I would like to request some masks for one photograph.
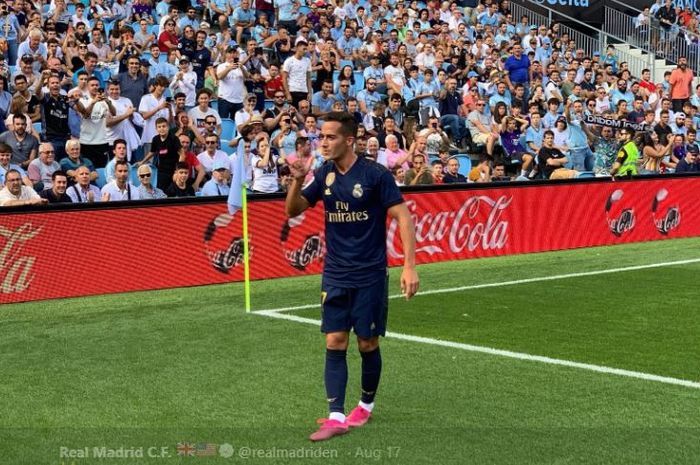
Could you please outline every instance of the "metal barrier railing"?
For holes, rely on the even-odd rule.
[[[661,27],[657,21],[650,18],[647,24],[640,24],[638,17],[641,11],[618,0],[608,0],[605,6],[605,20],[603,26],[604,32],[624,39],[631,45],[645,50],[649,53],[656,55],[672,63],[678,63],[680,57],[686,57],[688,61],[688,66],[695,71],[696,75],[700,74],[700,36],[676,24],[668,30]]]
[[[533,11],[518,3],[511,2],[511,10],[512,16],[515,21],[519,22],[522,17],[525,16],[528,18],[529,24],[543,25],[548,25],[549,23],[548,17]]]
[[[559,23],[561,33],[567,33],[570,39],[576,43],[576,47],[582,49],[588,57],[597,52],[603,54],[608,45],[615,44],[627,44],[640,52],[627,52],[619,49],[620,58],[627,62],[634,75],[639,76],[642,69],[649,69],[653,76],[655,72],[655,58],[652,51],[627,40],[625,35],[621,36],[616,33],[603,30],[553,9],[535,0],[526,0],[518,4],[511,2],[511,10],[515,19],[526,15],[532,23],[549,25],[554,22]],[[539,9],[547,12],[547,16],[527,8],[528,3]],[[572,28],[569,24],[577,26]]]

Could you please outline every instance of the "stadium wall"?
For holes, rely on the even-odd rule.
[[[178,199],[140,204],[92,204],[86,209],[70,204],[55,210],[6,210],[0,213],[0,303],[212,284],[243,280],[240,212],[231,221],[224,199],[197,199],[184,202]],[[615,244],[700,235],[700,210],[696,196],[700,189],[700,177],[659,178],[616,181],[593,179],[543,183],[443,186],[405,190],[405,198],[416,223],[417,261],[422,263]],[[281,194],[252,199],[249,203],[252,279],[262,279],[320,273],[325,249],[323,230],[324,213],[320,205],[298,218],[288,221],[283,213],[284,201]],[[402,254],[396,225],[389,220],[387,241],[390,265],[401,265]]]

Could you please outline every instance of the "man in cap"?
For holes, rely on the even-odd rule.
[[[228,195],[230,189],[228,183],[228,178],[230,177],[229,170],[229,164],[227,159],[215,159],[213,163],[213,168],[211,173],[212,177],[210,180],[205,183],[201,190],[202,196],[223,196]]]

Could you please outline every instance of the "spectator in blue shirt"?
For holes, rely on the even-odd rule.
[[[313,94],[311,103],[312,107],[312,113],[318,118],[322,119],[325,114],[331,112],[333,105],[337,101],[332,93],[333,89],[333,84],[329,79],[323,82],[321,90]]]
[[[233,12],[231,16],[231,24],[236,30],[236,43],[242,43],[243,33],[245,32],[250,33],[250,29],[255,25],[255,12],[250,7],[250,0],[241,0],[240,5]]]
[[[526,90],[525,98],[528,99],[530,59],[523,53],[523,48],[519,43],[512,46],[512,55],[505,60],[504,67],[507,72],[505,79],[511,92],[514,92],[515,88],[515,84],[519,83],[523,84]]]

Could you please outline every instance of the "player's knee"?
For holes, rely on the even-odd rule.
[[[326,333],[326,348],[334,350],[347,350],[348,344],[348,333],[340,332],[336,332],[332,333]]]
[[[379,343],[379,337],[366,338],[358,337],[358,348],[360,352],[370,352],[374,350],[378,347]]]

